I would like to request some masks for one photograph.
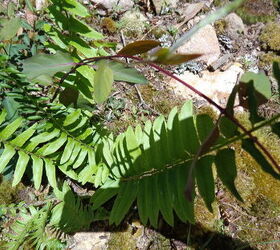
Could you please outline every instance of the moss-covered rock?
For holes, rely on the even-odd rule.
[[[274,1],[272,0],[248,0],[244,2],[244,3],[241,7],[237,9],[237,13],[243,20],[245,22],[249,24],[260,22],[265,22],[272,21],[275,19],[276,15],[277,12],[275,8]]]
[[[264,69],[266,70],[270,70],[272,66],[273,62],[277,62],[280,63],[280,56],[278,55],[274,52],[267,52],[269,53],[262,54],[259,59],[259,66]]]
[[[135,38],[143,36],[143,34],[145,31],[148,24],[147,18],[141,13],[137,11],[127,11],[120,20],[119,24],[120,28],[121,28],[126,36],[129,37]]]
[[[280,51],[280,24],[278,23],[268,23],[264,28],[259,38],[260,42],[262,43],[262,47],[265,49],[273,50],[276,51]]]
[[[0,185],[0,205],[7,204],[15,203],[19,201],[20,200],[19,196],[19,192],[25,188],[23,184],[21,184],[21,183],[14,187],[13,188],[11,182],[7,181],[3,181]]]

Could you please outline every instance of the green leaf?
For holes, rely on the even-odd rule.
[[[273,62],[273,74],[278,83],[278,99],[280,99],[280,70],[279,63],[277,62]]]
[[[60,93],[59,98],[60,103],[61,103],[67,107],[72,104],[75,106],[77,103],[79,92],[77,89],[71,87],[67,87]]]
[[[258,106],[262,104],[267,102],[267,100],[271,98],[271,84],[268,77],[263,73],[258,73],[248,72],[244,74],[243,74],[240,80],[238,92],[239,96],[240,103],[244,108],[248,108],[248,102],[247,98],[253,89],[248,87],[250,87],[250,82],[254,83],[253,84],[254,93],[257,101]]]
[[[221,180],[223,183],[231,192],[238,200],[243,201],[241,197],[236,189],[234,182],[235,178],[237,177],[237,173],[235,161],[235,154],[234,150],[230,149],[225,149],[218,151],[218,152],[215,158],[215,163],[217,170],[218,175]]]
[[[76,0],[64,0],[63,3],[63,9],[67,10],[73,14],[76,15],[83,17],[85,17],[89,16],[89,13],[86,7],[85,7]],[[59,1],[60,3],[62,2],[60,1]]]
[[[65,72],[69,71],[72,67],[73,65],[73,61],[72,57],[68,54],[58,51],[55,55],[39,54],[36,55],[30,58],[23,60],[23,72],[27,77],[29,80],[33,80],[43,84],[45,83],[49,84],[52,83],[52,77],[58,72]]]
[[[63,123],[64,128],[65,127],[69,126],[77,121],[78,121],[78,118],[79,120],[81,114],[81,110],[80,109],[76,109],[76,110],[72,112],[68,115],[67,116]]]
[[[35,130],[36,124],[35,124],[29,128],[19,135],[14,139],[11,141],[9,142],[13,145],[15,145],[19,147],[22,147],[27,140],[35,133],[36,129]]]
[[[119,191],[122,195],[119,194],[116,199],[113,206],[111,213],[110,212],[109,224],[113,224],[114,223],[118,226],[131,206],[137,195],[138,190],[137,189],[138,184],[137,186],[138,181],[129,181],[131,182],[126,182],[122,183],[122,184]]]
[[[0,125],[4,122],[7,115],[7,112],[4,108],[1,112],[0,117]]]
[[[16,153],[15,149],[11,146],[7,144],[5,144],[5,146],[4,150],[1,155],[0,158],[0,172],[1,174],[9,162],[15,154]]]
[[[144,75],[143,75],[134,68],[132,68],[124,67],[126,66],[122,63],[115,62],[111,61],[108,65],[111,69],[113,72],[115,82],[116,81],[122,81],[131,83],[142,84],[147,84],[148,82]]]
[[[19,151],[19,159],[18,159],[14,174],[12,185],[12,186],[16,186],[21,180],[25,171],[30,158],[27,154],[21,151]]]
[[[2,27],[0,31],[0,41],[10,40],[11,39],[16,35],[18,31],[21,26],[21,22],[19,17],[16,17],[9,20],[4,20],[2,19],[1,25]]]
[[[157,41],[153,40],[140,40],[142,41],[137,41],[129,44],[127,45],[122,49],[118,52],[118,55],[122,55],[131,56],[138,54],[142,54],[158,46],[160,46],[161,43]]]
[[[33,176],[34,186],[37,191],[40,187],[42,179],[43,169],[43,160],[40,158],[34,155],[31,155],[31,157],[33,161],[32,168],[33,172]]]
[[[250,139],[246,139],[242,140],[242,148],[250,154],[261,167],[263,170],[273,176],[274,178],[279,179],[280,179],[280,174],[276,172],[272,166],[255,145],[253,141]]]
[[[51,187],[56,188],[57,188],[56,173],[56,171],[55,166],[51,160],[47,159],[43,160],[45,161],[45,168],[48,181],[51,186]]]
[[[63,149],[63,153],[62,156],[60,160],[60,164],[63,164],[67,162],[72,154],[73,150],[74,150],[75,142],[72,138],[69,138],[64,150]]]
[[[94,95],[94,100],[99,104],[103,102],[107,99],[111,92],[113,81],[113,71],[108,67],[106,62],[102,61],[98,66],[98,68],[95,75],[94,82],[94,90],[93,97]]]
[[[5,127],[0,133],[0,137],[2,140],[6,140],[11,136],[12,136],[17,129],[22,125],[23,120],[24,119],[20,117],[18,118],[14,121]]]
[[[45,156],[49,155],[53,153],[57,152],[58,149],[62,146],[63,146],[67,139],[67,135],[64,133],[62,133],[61,136],[54,141],[48,144],[47,148],[43,151],[42,155]]]
[[[247,84],[248,92],[247,90],[248,97],[248,101],[249,115],[249,119],[252,124],[254,124],[260,122],[264,120],[264,118],[260,117],[258,113],[258,102],[256,92],[253,85],[253,81],[251,81]]]
[[[272,125],[271,124],[272,132],[275,133],[280,139],[280,122],[276,123]]]
[[[230,120],[227,117],[223,116],[220,119],[219,123],[219,127],[221,132],[226,138],[230,138],[236,136],[238,132],[237,125],[235,124]]]
[[[236,97],[238,90],[238,85],[235,85],[228,99],[226,107],[226,111],[228,115],[233,116],[234,114],[234,106]]]
[[[207,207],[210,212],[213,212],[212,205],[211,205],[215,198],[215,190],[214,179],[212,169],[212,164],[214,160],[214,156],[206,156],[204,157],[199,159],[197,162],[195,169],[195,173],[198,189],[198,190],[204,201]]]

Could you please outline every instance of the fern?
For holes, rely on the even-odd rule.
[[[13,233],[8,235],[10,241],[4,246],[10,250],[16,250],[22,247],[27,247],[30,249],[47,249],[51,250],[54,249],[64,249],[65,245],[60,241],[54,237],[48,235],[48,232],[46,232],[46,226],[50,218],[51,207],[52,207],[50,202],[45,206],[39,210],[32,206],[28,207],[30,209],[22,208],[20,212],[20,218],[16,220],[11,227]]]
[[[216,128],[211,118],[206,115],[193,116],[191,102],[187,102],[179,113],[174,107],[166,122],[163,116],[158,117],[153,124],[149,121],[145,124],[143,131],[139,125],[134,130],[130,127],[125,133],[118,136],[112,145],[104,145],[104,157],[107,165],[111,170],[110,178],[92,197],[91,201],[96,209],[116,195],[109,222],[119,224],[133,203],[136,201],[141,222],[146,225],[149,221],[156,228],[160,212],[165,221],[173,227],[174,221],[173,210],[183,222],[189,221],[194,222],[193,202],[194,198],[194,182],[196,182],[199,192],[209,210],[213,211],[211,205],[215,197],[215,187],[212,166],[215,162],[218,175],[224,184],[240,200],[242,200],[233,182],[236,176],[235,153],[233,149],[221,147],[226,141],[225,135],[228,135],[228,130],[220,135],[215,132]],[[262,164],[263,170],[280,179],[279,174],[275,172],[269,164]],[[252,153],[252,141],[244,138],[243,143],[247,148],[247,152]],[[207,144],[212,145],[212,148],[221,148],[218,152],[206,153],[213,151]],[[188,176],[192,171],[193,164],[197,164],[194,169],[193,176]],[[184,192],[189,196],[187,201]],[[261,161],[267,162],[263,156]],[[184,190],[187,184],[189,189]]]
[[[8,124],[4,124],[7,113],[4,109],[0,116],[0,124],[2,124],[2,128],[0,132],[0,142],[4,150],[0,157],[0,173],[4,171],[6,166],[10,162],[12,158],[16,159],[13,181],[13,185],[17,185],[21,180],[28,167],[32,167],[34,184],[36,189],[40,188],[44,168],[49,183],[53,188],[57,187],[56,173],[57,168],[72,179],[83,183],[90,182],[94,183],[94,175],[100,172],[96,157],[98,157],[98,148],[102,146],[102,137],[95,128],[89,126],[89,121],[87,116],[83,114],[81,110],[75,110],[65,116],[60,115],[60,119],[52,119],[51,121],[39,126],[35,124],[23,132],[20,131],[24,123],[24,119],[20,117]],[[108,169],[103,166],[101,166],[103,179],[110,174]],[[99,180],[98,185],[102,183]]]
[[[57,189],[55,191],[56,197],[60,199],[62,202],[55,206],[52,210],[52,215],[50,221],[50,225],[60,229],[61,230],[66,233],[71,233],[76,232],[82,230],[89,230],[90,225],[93,221],[107,218],[107,214],[105,210],[102,209],[98,211],[96,211],[88,204],[87,200],[81,198],[74,193],[72,191],[65,181],[62,188],[62,192]]]

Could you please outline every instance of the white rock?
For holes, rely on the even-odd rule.
[[[217,72],[202,71],[202,77],[199,76],[187,71],[182,75],[177,76],[210,98],[219,104],[224,107],[231,92],[236,83],[238,76],[244,72],[240,64],[235,63],[224,72],[215,71]],[[183,97],[187,99],[204,100],[203,98],[197,95],[192,91],[182,84],[172,78],[168,85],[174,90],[175,94],[181,95]]]
[[[224,19],[227,25],[226,24],[226,29],[228,34],[231,38],[236,39],[240,36],[241,33],[244,33],[245,29],[245,28],[244,24],[242,20],[237,14],[233,13],[232,13],[227,16],[226,15],[225,19]]]
[[[110,233],[106,232],[79,232],[81,233],[76,233],[73,237],[74,242],[73,246],[70,247],[71,250],[103,250],[107,249],[107,245],[110,237]]]
[[[193,35],[189,41],[188,41],[178,49],[178,53],[186,53],[184,54],[198,53],[203,55],[197,60],[202,61],[203,61],[208,65],[217,60],[219,57],[221,53],[219,44],[215,30],[211,25],[206,25]]]
[[[122,11],[126,11],[131,9],[133,7],[134,3],[132,0],[91,0],[91,2],[96,3],[94,4],[100,5],[107,9],[111,10],[114,9],[118,9]]]

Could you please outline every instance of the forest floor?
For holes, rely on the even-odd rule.
[[[237,163],[238,168],[237,187],[244,199],[244,203],[238,202],[227,190],[216,177],[216,197],[213,214],[207,210],[201,197],[196,198],[195,207],[196,225],[184,224],[177,220],[173,229],[162,220],[157,230],[142,226],[133,209],[120,227],[110,227],[107,222],[98,222],[87,232],[80,232],[70,236],[68,249],[82,250],[93,249],[234,249],[269,249],[274,250],[280,249],[280,181],[274,179],[262,171],[256,162],[236,144],[238,150]],[[256,9],[243,9],[204,28],[179,50],[185,53],[202,53],[202,58],[177,66],[167,68],[171,71],[220,104],[225,105],[232,88],[244,71],[265,72],[272,80],[273,93],[277,93],[277,86],[272,74],[272,60],[280,61],[280,25],[279,10],[267,8],[267,13],[255,13]],[[191,1],[179,0],[172,2],[158,0],[118,1],[120,5],[114,5],[114,1],[82,1],[94,14],[87,22],[104,34],[108,42],[117,43],[117,50],[133,41],[147,39],[160,40],[164,46],[170,46],[185,32],[211,12],[218,8],[222,1],[211,0]],[[122,132],[130,125],[134,126],[139,121],[143,123],[148,119],[155,119],[159,114],[167,115],[174,106],[181,107],[185,100],[192,99],[197,112],[217,117],[217,112],[205,101],[178,83],[146,66],[137,66],[150,81],[147,85],[130,85],[122,82],[114,87],[114,91],[107,102],[95,111],[96,117],[112,131],[116,134]],[[276,158],[280,161],[280,143],[265,128],[257,132],[261,142],[274,153]],[[264,117],[269,117],[280,112],[280,102],[276,95],[259,110]],[[13,190],[20,201],[26,201],[36,194],[32,188],[24,186],[20,188],[20,192]],[[240,109],[238,117],[244,124],[248,123],[248,116],[245,110]],[[1,196],[7,188],[0,184]],[[262,10],[265,1],[258,1]]]

